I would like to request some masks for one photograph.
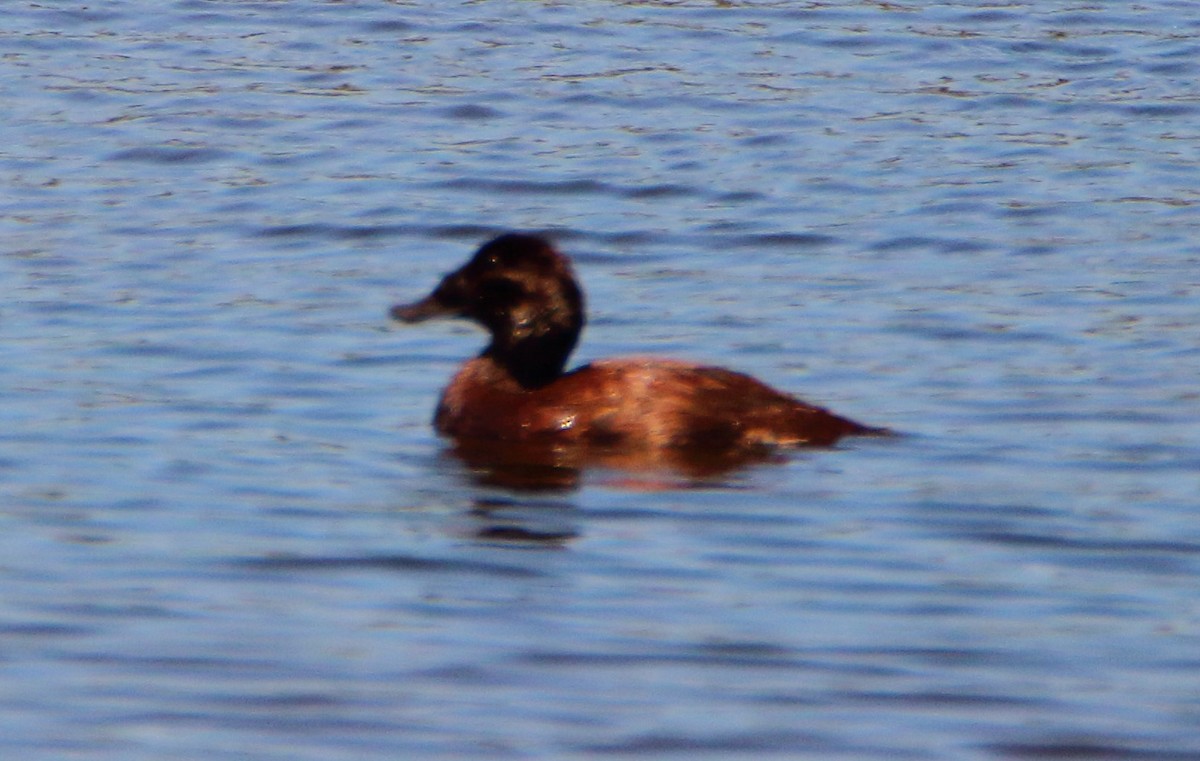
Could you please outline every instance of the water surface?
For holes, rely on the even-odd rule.
[[[0,86],[7,108],[0,154],[0,264],[9,295],[0,309],[0,557],[0,749],[12,757],[157,759],[568,758],[1200,758],[1200,533],[1193,513],[1200,494],[1198,148],[1200,13],[1190,4],[665,2],[257,3],[194,0],[154,4],[19,4],[5,10]],[[591,300],[591,322],[577,360],[646,351],[733,366],[853,417],[905,431],[898,441],[856,440],[704,480],[594,470],[557,490],[529,492],[482,482],[428,427],[439,388],[484,338],[468,325],[388,326],[388,304],[417,297],[496,230],[548,230],[575,259]]]

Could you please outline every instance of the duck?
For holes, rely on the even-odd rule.
[[[390,308],[391,319],[411,325],[440,317],[464,318],[479,324],[491,335],[483,352],[463,364],[440,396],[432,423],[439,433],[476,452],[528,445],[613,453],[684,451],[737,455],[791,448],[832,446],[845,436],[889,436],[889,429],[862,424],[778,390],[746,374],[720,367],[655,356],[637,356],[598,360],[568,371],[567,363],[585,325],[585,298],[569,259],[548,239],[537,234],[510,231],[484,243],[462,267],[446,275],[426,297]]]

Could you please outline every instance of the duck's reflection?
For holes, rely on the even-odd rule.
[[[728,484],[740,470],[755,464],[782,461],[785,455],[774,449],[706,450],[691,448],[604,449],[593,447],[565,446],[560,442],[505,442],[460,440],[452,443],[447,452],[465,465],[476,484],[521,492],[563,492],[578,489],[582,484],[586,474],[594,474],[601,484],[633,490],[649,491],[695,487],[718,487]]]
[[[488,495],[473,500],[467,525],[459,528],[467,537],[482,543],[524,547],[556,548],[566,546],[581,535],[575,503],[568,495],[587,483],[627,491],[653,492],[700,488],[726,488],[736,485],[748,465],[783,460],[784,454],[767,450],[736,455],[683,449],[613,450],[564,446],[560,443],[461,441],[452,442],[442,454],[459,476],[486,490]]]
[[[557,501],[487,498],[476,500],[470,512],[472,523],[469,532],[472,539],[485,543],[527,547],[554,548],[563,547],[581,535],[575,524],[574,505]]]

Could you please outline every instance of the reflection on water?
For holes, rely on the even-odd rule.
[[[611,483],[615,475],[624,487],[648,490],[706,485],[719,486],[725,476],[748,465],[782,461],[786,456],[782,451],[767,448],[728,450],[715,450],[692,447],[639,449],[573,446],[551,441],[516,442],[456,441],[449,450],[467,466],[472,477],[480,484],[520,491],[548,491],[577,489],[582,485],[584,470],[608,471],[611,477],[605,481]]]
[[[470,511],[472,522],[471,538],[484,542],[510,544],[522,544],[547,547],[562,547],[579,537],[581,529],[571,504],[528,500],[504,497],[494,497],[477,499]]]

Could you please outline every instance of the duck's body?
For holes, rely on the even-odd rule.
[[[393,308],[392,317],[413,323],[442,314],[475,319],[492,333],[492,341],[482,354],[463,365],[441,397],[434,420],[437,430],[459,441],[476,445],[487,441],[571,445],[604,450],[700,449],[709,452],[738,452],[784,446],[829,446],[845,435],[883,433],[782,393],[749,376],[721,368],[655,358],[633,358],[598,361],[564,374],[563,368],[584,324],[583,298],[567,259],[540,237],[510,233],[487,243],[466,266],[447,276],[427,299]]]
[[[778,446],[831,445],[844,435],[877,432],[789,396],[746,375],[721,368],[653,358],[634,358],[597,361],[568,373],[537,389],[522,388],[502,367],[486,356],[469,360],[455,376],[441,397],[434,420],[437,429],[450,437],[530,442],[563,439],[605,449],[621,448],[700,447],[715,451]]]

